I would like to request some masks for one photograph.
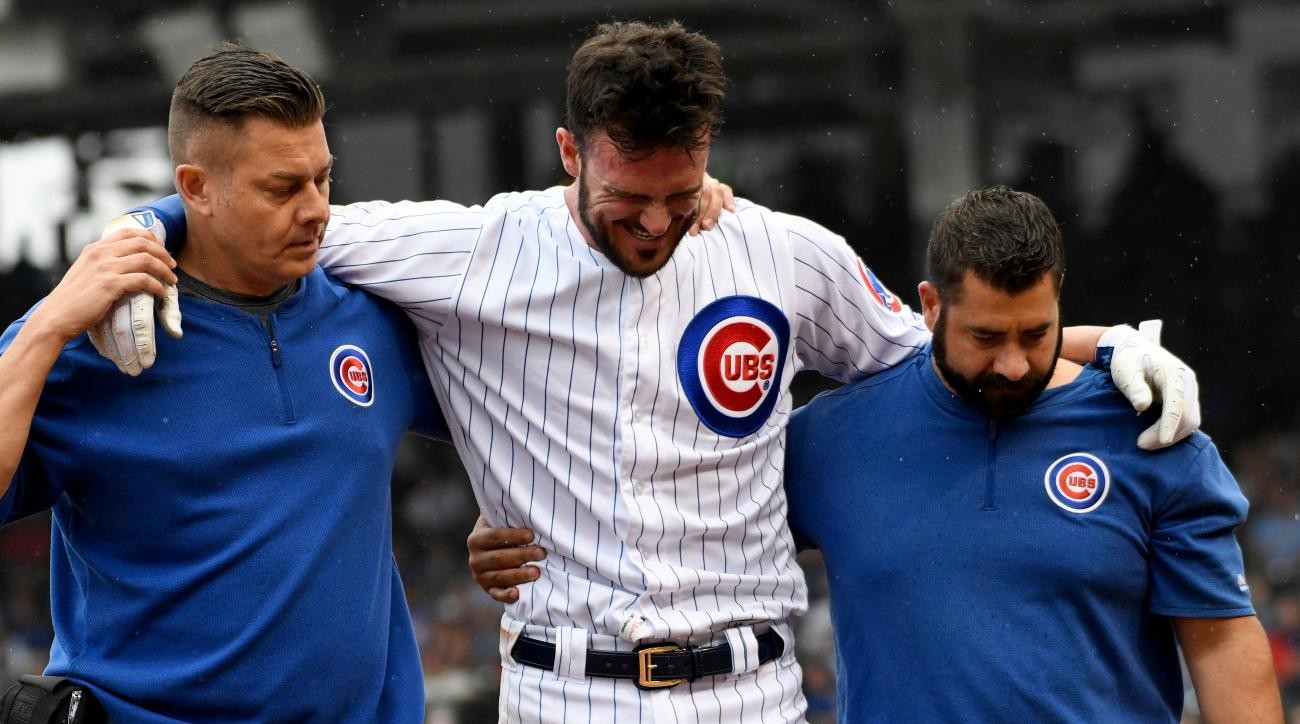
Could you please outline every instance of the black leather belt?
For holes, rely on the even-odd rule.
[[[589,677],[632,679],[642,690],[671,687],[683,682],[732,672],[732,650],[728,643],[703,647],[681,646],[672,642],[647,643],[630,652],[588,650],[586,654],[586,673]],[[513,647],[511,653],[515,661],[526,665],[549,670],[553,669],[556,650],[554,643],[520,636]],[[776,632],[771,629],[757,636],[759,663],[764,664],[781,656],[784,651],[784,642]]]

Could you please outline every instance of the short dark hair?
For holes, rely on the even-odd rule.
[[[638,22],[616,22],[599,25],[594,34],[577,49],[570,63],[566,89],[566,127],[574,136],[583,151],[590,131],[604,130],[620,151],[631,156],[674,145],[690,152],[706,146],[721,129],[725,82],[720,49],[714,42],[674,21],[659,26]]]
[[[1058,292],[1064,273],[1064,246],[1058,224],[1045,203],[1035,195],[999,185],[966,193],[951,204],[937,217],[930,234],[927,249],[929,279],[937,288],[942,299],[954,302],[966,270],[997,289],[1010,293],[1018,293],[1036,284],[1044,273],[1049,273]]]
[[[237,41],[223,44],[216,52],[194,62],[179,81],[172,95],[168,126],[168,143],[174,164],[189,162],[192,153],[191,141],[204,130],[214,124],[237,131],[249,117],[260,117],[294,128],[301,128],[320,120],[326,111],[324,97],[317,83],[305,72],[290,65],[273,53],[257,50]]]

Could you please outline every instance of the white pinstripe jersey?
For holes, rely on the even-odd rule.
[[[406,308],[420,330],[424,359],[481,508],[491,524],[532,528],[548,552],[540,580],[524,588],[507,617],[537,627],[570,626],[615,636],[630,612],[647,618],[637,639],[704,637],[741,622],[780,621],[806,608],[806,590],[785,520],[786,504],[781,482],[791,377],[806,367],[841,380],[864,376],[908,358],[929,339],[923,323],[865,270],[842,238],[807,220],[744,202],[699,237],[685,237],[666,266],[647,279],[628,276],[586,243],[566,206],[562,189],[497,195],[481,208],[444,202],[368,202],[335,208],[318,258],[330,274]],[[745,364],[742,354],[727,355],[721,378],[700,382],[695,362],[720,364],[719,348],[687,326],[715,300],[739,296],[742,312],[765,299],[788,323],[790,344],[770,343],[779,365]],[[702,422],[697,405],[744,407],[758,394],[775,405],[750,417],[754,432],[737,438],[713,430],[733,424],[726,412],[713,427]],[[764,346],[779,322],[756,312],[728,353],[749,350],[757,361]],[[679,349],[689,341],[699,353],[679,362]],[[690,376],[709,396],[686,391]]]

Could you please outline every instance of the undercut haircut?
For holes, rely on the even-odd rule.
[[[720,49],[713,41],[674,22],[658,25],[635,22],[616,22],[599,25],[594,34],[577,49],[569,65],[566,89],[566,128],[575,136],[580,150],[585,152],[590,133],[604,130],[621,153],[633,157],[648,154],[665,147],[677,147],[690,152],[706,147],[722,128],[726,78],[722,68]]]
[[[168,125],[168,144],[174,165],[192,162],[196,154],[195,142],[209,130],[220,128],[239,131],[250,117],[259,117],[293,128],[301,128],[321,120],[326,110],[324,96],[317,83],[306,73],[288,64],[276,54],[254,49],[242,43],[227,42],[215,52],[196,61],[181,78],[172,95]]]
[[[980,280],[999,290],[1015,295],[1035,285],[1045,273],[1050,273],[1055,289],[1059,292],[1065,268],[1063,242],[1058,224],[1045,203],[1033,194],[999,185],[966,193],[948,206],[937,218],[932,228],[927,245],[928,279],[935,285],[943,302],[956,302],[965,272],[970,271]]]

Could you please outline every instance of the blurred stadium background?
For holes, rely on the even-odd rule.
[[[657,2],[404,0],[362,5],[331,0],[174,2],[57,0],[0,0],[0,318],[15,319],[45,292],[112,214],[171,191],[164,128],[170,89],[188,64],[225,38],[241,37],[313,72],[333,105],[326,122],[337,161],[334,201],[441,197],[472,204],[502,190],[550,185],[562,179],[552,133],[561,120],[565,62],[593,23],[609,19],[678,19],[720,42],[731,79],[727,125],[714,147],[710,170],[750,199],[817,220],[846,236],[878,273],[913,304],[928,223],[953,197],[973,187],[1001,181],[1044,197],[1062,222],[1069,249],[1066,321],[1096,323],[1164,317],[1166,343],[1200,371],[1205,421],[1253,503],[1243,534],[1256,604],[1270,636],[1291,719],[1300,723],[1300,369],[1300,3],[1226,0],[822,0],[662,0]],[[471,583],[465,564],[464,539],[477,513],[453,450],[408,440],[394,483],[396,549],[422,644],[430,722],[479,722],[495,718],[497,607]],[[37,517],[0,531],[0,690],[20,674],[42,669],[48,646],[48,517]],[[834,660],[820,566],[813,555],[805,559],[816,600],[798,640],[814,721],[834,721]],[[804,379],[800,400],[822,384]]]

